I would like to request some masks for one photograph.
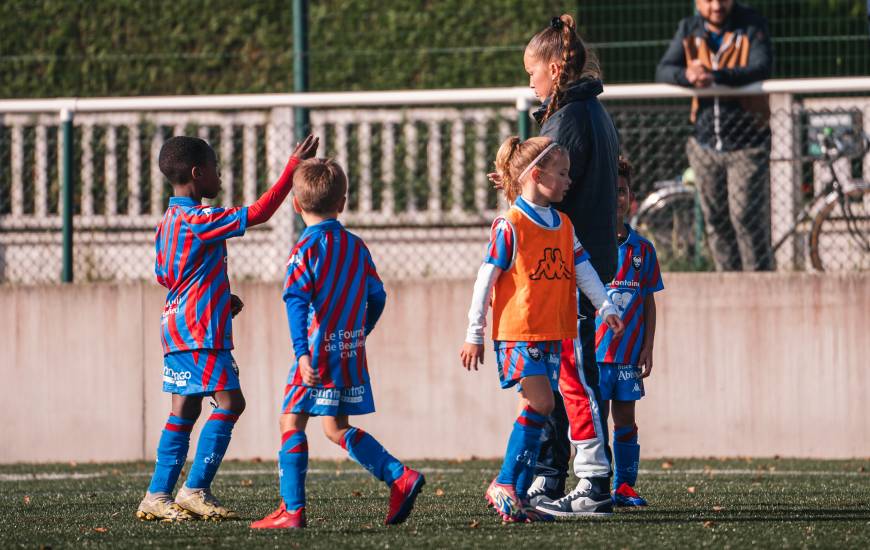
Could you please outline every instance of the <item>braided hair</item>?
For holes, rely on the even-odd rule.
[[[572,15],[564,14],[559,17],[552,18],[548,27],[534,35],[526,47],[526,52],[536,59],[548,62],[558,62],[560,70],[554,80],[550,99],[543,118],[544,122],[560,108],[564,92],[570,83],[585,78],[601,78],[601,71],[596,55],[588,49],[576,30],[576,24]]]

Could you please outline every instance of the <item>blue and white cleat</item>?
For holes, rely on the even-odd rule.
[[[646,500],[638,495],[632,487],[626,483],[622,483],[612,494],[613,505],[619,507],[644,507],[648,505]]]
[[[506,522],[512,523],[517,522],[526,522],[527,518],[523,510],[523,504],[518,497],[513,486],[504,484],[500,484],[493,480],[486,492],[485,496],[488,502],[502,518]]]

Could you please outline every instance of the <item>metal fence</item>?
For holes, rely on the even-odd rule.
[[[198,135],[213,145],[222,168],[223,191],[214,204],[250,204],[278,176],[292,147],[292,106],[309,105],[314,133],[321,138],[320,154],[337,158],[350,177],[349,203],[342,221],[367,241],[383,278],[471,278],[482,257],[490,222],[506,204],[485,179],[499,143],[527,120],[530,98],[525,88],[506,89],[346,94],[272,95],[86,100],[0,101],[0,282],[31,283],[59,281],[63,261],[62,230],[62,138],[58,114],[61,109],[75,110],[72,150],[73,268],[77,281],[151,279],[154,259],[154,233],[171,191],[155,164],[161,144],[172,134]],[[870,256],[859,238],[868,236],[867,195],[847,189],[847,202],[819,202],[803,213],[811,198],[831,191],[831,176],[818,144],[826,131],[841,142],[870,129],[870,78],[829,81],[770,81],[742,90],[770,108],[769,137],[754,154],[756,176],[738,175],[736,183],[750,186],[743,202],[721,192],[728,187],[711,169],[739,167],[743,153],[691,145],[695,129],[689,119],[692,91],[664,85],[609,86],[603,99],[619,130],[623,152],[634,165],[637,224],[656,243],[664,269],[680,270],[776,268],[782,270],[867,270]],[[294,217],[286,203],[271,221],[229,242],[231,273],[235,279],[279,280],[294,237]],[[722,120],[726,142],[736,133],[764,137],[764,119],[750,121]],[[838,160],[842,179],[870,178],[870,156]],[[727,264],[728,256],[709,250],[741,251],[761,240],[761,265]],[[737,210],[747,214],[749,233],[738,238],[732,231]],[[734,90],[719,90],[725,103]],[[816,221],[826,207],[826,219]]]

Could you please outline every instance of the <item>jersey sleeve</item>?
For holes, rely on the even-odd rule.
[[[494,222],[492,226],[490,238],[484,262],[494,265],[503,271],[509,269],[512,264],[515,251],[515,239],[513,227],[505,218],[497,218]]]
[[[642,288],[644,296],[663,290],[664,286],[660,271],[660,267],[658,262],[656,252],[653,246],[650,243],[647,247],[646,256],[644,263],[646,267],[646,272],[644,276]]]
[[[573,246],[574,248],[574,264],[575,266],[585,261],[589,261],[590,257],[587,251],[583,247],[575,233]]]
[[[298,244],[288,258],[283,294],[291,337],[295,354],[297,358],[309,353],[308,342],[308,312],[312,300],[314,284],[312,248],[304,249]]]
[[[213,243],[243,235],[247,227],[248,208],[244,207],[223,208],[219,207],[203,207],[188,211],[185,218],[192,231],[197,238],[206,243]]]
[[[375,265],[371,255],[368,249],[364,247],[366,283],[366,292],[367,296],[372,296],[380,294],[385,294],[383,283],[379,276]]]

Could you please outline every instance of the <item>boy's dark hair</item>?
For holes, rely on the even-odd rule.
[[[341,203],[347,192],[348,186],[347,177],[338,163],[334,159],[313,158],[304,161],[297,168],[293,177],[293,192],[299,204],[303,210],[316,214],[327,214],[337,212]]]
[[[632,181],[633,169],[629,161],[624,157],[621,154],[618,158],[618,177],[625,177],[630,189]]]
[[[204,166],[210,160],[215,158],[214,153],[208,143],[199,138],[184,136],[175,136],[166,141],[161,148],[158,159],[159,169],[172,184],[183,184],[190,181],[192,168]]]

